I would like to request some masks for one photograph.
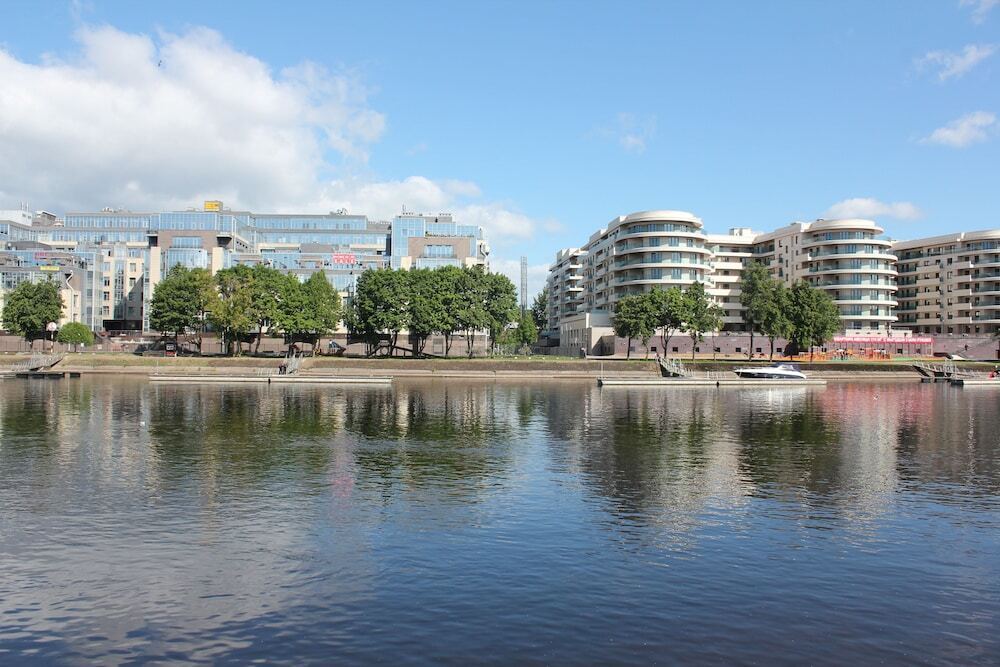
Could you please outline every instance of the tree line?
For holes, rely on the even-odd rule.
[[[199,352],[202,348],[204,334],[210,327],[221,335],[227,354],[238,356],[243,353],[243,345],[256,341],[253,351],[258,351],[264,334],[283,334],[292,342],[306,342],[316,346],[321,338],[334,332],[342,316],[341,298],[322,272],[317,271],[304,281],[264,265],[239,265],[219,271],[213,276],[205,269],[175,265],[155,287],[150,304],[150,327],[162,334],[176,337],[188,333],[194,334]]]
[[[741,293],[742,317],[751,337],[748,355],[752,357],[754,333],[759,331],[770,340],[770,357],[773,361],[775,338],[785,338],[800,351],[824,344],[841,326],[839,311],[831,296],[802,279],[788,289],[783,282],[771,276],[767,268],[759,262],[753,262],[741,272]],[[616,335],[627,339],[630,355],[632,339],[639,338],[648,351],[648,342],[658,331],[665,355],[671,337],[678,332],[686,333],[692,340],[692,359],[697,345],[706,333],[721,328],[723,311],[706,291],[703,284],[696,282],[683,291],[677,287],[662,289],[657,287],[648,292],[625,296],[616,303],[612,323]]]
[[[381,348],[387,353],[398,347],[398,335],[405,330],[410,334],[413,356],[424,355],[428,339],[435,333],[444,337],[444,354],[449,355],[456,337],[463,336],[467,355],[472,357],[476,332],[487,331],[489,349],[494,350],[501,342],[517,348],[535,343],[537,332],[531,317],[522,317],[518,309],[516,288],[505,275],[485,272],[481,267],[444,266],[433,269],[394,270],[387,268],[366,271],[359,277],[350,305],[345,314],[345,323],[351,335],[363,339],[369,357]]]
[[[388,268],[370,269],[361,273],[347,307],[343,307],[339,295],[319,270],[303,283],[296,277],[262,265],[250,267],[241,265],[210,275],[207,270],[175,266],[155,288],[150,307],[150,328],[175,337],[188,331],[197,334],[199,351],[203,334],[209,326],[222,335],[228,353],[240,355],[244,342],[256,341],[256,352],[264,335],[282,333],[292,341],[310,342],[315,346],[321,338],[334,332],[343,320],[351,339],[364,341],[369,356],[381,351],[387,355],[399,348],[399,333],[408,332],[413,343],[412,356],[424,355],[428,338],[437,333],[445,338],[445,353],[450,353],[455,336],[464,336],[467,354],[472,357],[475,333],[487,330],[491,348],[504,340],[526,345],[535,341],[536,332],[530,321],[519,317],[515,287],[505,275],[487,273],[481,268],[442,267],[434,269],[397,270]]]

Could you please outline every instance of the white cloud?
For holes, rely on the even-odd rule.
[[[0,199],[0,203],[23,201],[51,210],[92,210],[110,205],[140,210],[183,209],[217,197],[233,208],[280,212],[322,212],[343,208],[379,219],[391,217],[405,205],[410,211],[453,212],[461,222],[484,224],[493,244],[532,237],[538,225],[510,205],[484,200],[479,186],[467,180],[433,180],[419,175],[384,182],[367,173],[367,157],[386,130],[386,118],[369,106],[370,91],[358,74],[347,69],[332,71],[309,61],[276,72],[260,59],[236,49],[217,32],[198,27],[181,34],[141,35],[106,27],[85,27],[76,34],[78,50],[69,57],[44,56],[40,64],[26,63],[0,48]]]
[[[960,148],[986,141],[997,133],[996,117],[994,113],[982,111],[977,111],[965,115],[935,130],[928,136],[922,139],[922,143],[931,143]]]
[[[854,218],[869,218],[888,217],[904,220],[911,220],[921,217],[922,213],[918,207],[910,202],[883,202],[873,198],[853,198],[843,200],[834,204],[825,212],[824,216],[829,219]]]
[[[946,51],[930,51],[917,61],[918,68],[922,70],[931,67],[937,68],[937,75],[940,82],[953,77],[961,77],[978,64],[996,52],[998,46],[991,44],[977,45],[971,44],[965,46],[961,53],[954,53]]]
[[[975,23],[983,23],[992,9],[1000,4],[1000,0],[960,0],[959,4],[963,7],[972,7],[972,18]]]
[[[621,112],[616,117],[615,122],[609,125],[595,128],[591,133],[592,136],[614,141],[626,152],[641,153],[646,150],[648,142],[655,136],[656,126],[656,117],[652,115],[644,115],[627,112]]]

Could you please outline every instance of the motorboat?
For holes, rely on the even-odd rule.
[[[807,376],[796,367],[789,364],[776,364],[769,366],[763,366],[739,368],[733,370],[739,377],[749,379],[773,379],[796,380],[805,380]]]

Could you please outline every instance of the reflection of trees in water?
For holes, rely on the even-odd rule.
[[[329,440],[338,430],[334,394],[308,388],[224,387],[206,385],[195,387],[153,387],[149,411],[149,431],[154,449],[166,471],[183,477],[193,462],[204,473],[233,472],[244,481],[293,472],[315,474],[325,470],[330,458]]]
[[[492,384],[424,382],[417,384],[400,383],[393,392],[350,393],[345,395],[344,418],[345,430],[363,437],[354,447],[354,457],[359,473],[387,489],[401,483],[407,486],[442,486],[466,492],[475,490],[483,482],[505,476],[511,463],[515,398],[509,389]]]
[[[668,390],[604,390],[588,388],[580,394],[579,403],[584,406],[583,427],[573,441],[553,442],[552,446],[564,447],[573,454],[566,462],[581,473],[587,486],[600,496],[612,502],[611,509],[618,517],[631,523],[658,523],[679,530],[687,530],[700,522],[697,512],[709,503],[733,504],[746,494],[734,472],[733,444],[720,437],[722,412],[719,395],[714,392]],[[559,423],[566,419],[565,412],[550,414],[550,431],[565,433],[573,431],[572,427]],[[561,454],[556,453],[553,458],[558,462]]]
[[[43,443],[48,444],[57,429],[58,401],[57,383],[50,381],[28,380],[18,380],[7,382],[0,394],[0,444],[4,450],[13,445],[38,445],[37,439],[41,438]]]
[[[828,418],[822,407],[821,394],[813,392],[806,395],[803,406],[790,409],[756,409],[753,404],[744,403],[738,420],[739,438],[741,443],[740,466],[743,472],[757,487],[765,489],[802,490],[825,495],[838,484],[838,469],[841,463],[841,431],[836,420]]]

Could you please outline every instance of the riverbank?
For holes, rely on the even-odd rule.
[[[487,359],[440,359],[316,357],[304,359],[299,375],[303,377],[358,376],[386,376],[396,378],[445,378],[547,380],[592,380],[600,377],[649,379],[661,377],[656,361],[640,359],[620,360],[554,358],[537,356]],[[256,375],[276,372],[283,360],[279,358],[232,357],[147,357],[125,354],[70,353],[52,370],[86,374],[145,376],[164,373],[190,375]],[[801,362],[800,366],[811,377],[836,381],[853,380],[916,380],[920,378],[910,361],[824,361],[815,363]],[[748,365],[746,359],[700,360],[683,360],[685,367],[696,372],[729,373],[735,368]],[[959,362],[960,367],[987,371],[993,366],[987,363]],[[13,357],[3,358],[4,366],[17,360]]]

